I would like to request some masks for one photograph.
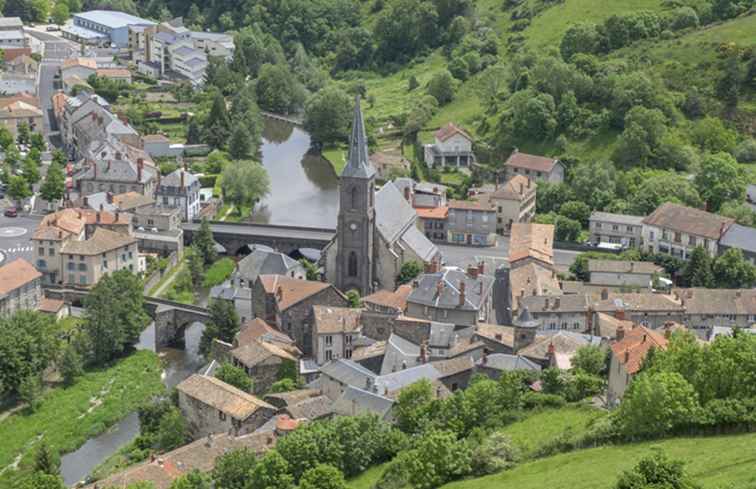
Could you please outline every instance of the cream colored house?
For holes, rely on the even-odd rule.
[[[25,94],[21,94],[16,96],[0,98],[0,123],[4,126],[16,137],[18,133],[18,126],[24,122],[32,132],[41,132],[43,129],[43,112],[40,108],[39,99],[35,97]]]
[[[536,183],[523,175],[515,175],[504,184],[484,187],[472,190],[475,194],[473,198],[482,202],[486,201],[492,203],[496,210],[496,232],[500,235],[510,235],[513,223],[531,223],[536,211]]]

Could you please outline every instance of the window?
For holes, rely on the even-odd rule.
[[[225,421],[226,419],[226,414],[224,412],[220,411],[219,412],[219,420],[221,421]]]
[[[46,268],[46,261],[41,259],[37,261],[37,267],[40,268]]]
[[[105,269],[109,268],[108,267],[108,263],[107,259],[103,258],[102,263],[102,267]]]
[[[347,265],[348,276],[352,277],[356,277],[358,272],[357,273],[358,264],[357,255],[353,250],[348,257],[348,267]]]
[[[612,230],[617,231],[619,230],[619,226],[617,225],[612,225]]]
[[[595,224],[595,228],[597,229],[601,229],[602,228],[602,224],[600,222],[596,222]]]
[[[344,354],[345,358],[350,359],[352,355],[352,350],[350,349],[346,349]]]
[[[86,263],[79,263],[78,268],[79,271],[85,271],[87,270],[87,266]]]
[[[67,268],[72,271],[75,270],[75,263],[69,262]]]
[[[333,355],[331,350],[326,350],[325,353],[325,357],[326,361],[329,361],[333,359]]]
[[[346,335],[345,338],[345,344],[347,345],[351,345],[352,341],[352,336],[350,335]]]
[[[694,236],[689,236],[689,240],[688,241],[690,246],[696,246],[696,237]]]
[[[86,275],[80,275],[80,281],[79,279],[80,284],[84,285],[88,282],[87,281]]]
[[[330,335],[326,336],[325,337],[325,343],[327,346],[331,346],[333,343],[333,337]]]
[[[350,189],[350,196],[351,206],[352,210],[357,208],[358,190],[356,186]]]
[[[44,256],[44,248],[39,248],[38,251],[39,256]]]
[[[626,226],[626,231],[629,232],[633,232],[634,229],[633,226],[628,226],[630,225]]]
[[[53,248],[49,248],[48,251],[49,256],[55,256],[55,249]]]
[[[482,216],[482,221],[483,223],[487,223],[488,221],[488,215],[485,213],[483,213]]]
[[[674,235],[674,241],[678,243],[682,242],[682,236],[680,232],[675,232]]]

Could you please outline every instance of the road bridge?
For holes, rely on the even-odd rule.
[[[311,248],[321,250],[331,241],[336,233],[336,229],[248,223],[229,223],[221,221],[211,221],[210,225],[214,239],[226,249],[228,255],[237,255],[242,247],[248,244],[259,244],[268,246],[280,252],[287,254],[302,248]],[[189,245],[200,227],[200,222],[183,223],[185,245]]]

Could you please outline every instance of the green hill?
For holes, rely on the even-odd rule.
[[[512,470],[481,478],[461,481],[442,486],[446,489],[495,489],[506,487],[521,489],[599,489],[610,488],[622,471],[629,469],[653,447],[661,447],[670,457],[685,461],[688,473],[696,480],[702,483],[704,488],[724,488],[752,489],[756,487],[756,434],[698,438],[679,438],[654,442],[588,449],[549,457],[520,465]]]

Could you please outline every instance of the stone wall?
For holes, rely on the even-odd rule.
[[[338,307],[348,307],[348,300],[333,287],[329,287],[292,306],[280,314],[280,328],[291,337],[302,351],[305,356],[311,355],[313,351],[312,338],[312,305],[320,305]]]

